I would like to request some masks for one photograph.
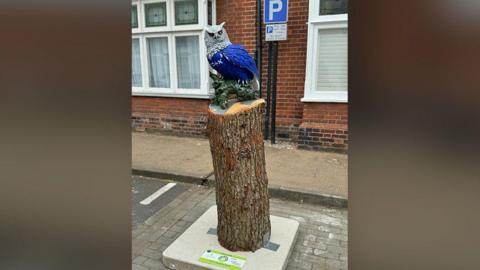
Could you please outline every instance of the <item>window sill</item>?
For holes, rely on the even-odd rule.
[[[301,99],[301,102],[307,102],[330,103],[348,103],[348,97],[347,99],[341,98],[327,98],[309,97],[305,97]]]
[[[142,92],[132,92],[132,96],[136,96],[143,97],[141,96],[148,97],[165,97],[182,98],[201,99],[208,99],[212,98],[208,95],[202,94],[176,94],[162,93]]]

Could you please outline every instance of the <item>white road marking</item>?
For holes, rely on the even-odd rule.
[[[168,184],[164,186],[148,197],[142,201],[139,203],[143,205],[148,205],[160,196],[172,188],[177,184],[175,183],[168,183]]]

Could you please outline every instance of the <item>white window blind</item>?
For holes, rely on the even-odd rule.
[[[132,85],[135,87],[142,87],[142,77],[141,69],[140,48],[140,44],[139,39],[132,39]]]
[[[147,38],[148,50],[149,74],[150,87],[163,88],[169,88],[170,86],[169,54],[168,47],[168,38],[164,37],[159,38]]]
[[[337,29],[318,29],[318,34],[316,64],[316,76],[315,91],[347,91],[348,85],[348,35],[347,29],[343,28]]]

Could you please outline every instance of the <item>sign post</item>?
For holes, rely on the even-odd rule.
[[[265,139],[268,139],[269,133],[270,107],[271,109],[271,143],[275,145],[276,131],[276,106],[277,84],[277,69],[278,47],[278,41],[283,41],[287,40],[288,4],[288,0],[264,0],[264,22],[266,25],[265,37],[268,44],[268,67],[267,71],[268,75],[267,82],[267,91],[266,95],[267,100],[266,109],[265,134]]]

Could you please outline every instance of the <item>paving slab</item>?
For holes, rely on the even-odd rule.
[[[213,169],[208,141],[200,139],[171,136],[134,132],[132,135],[132,168],[140,170],[159,172],[203,178],[209,175]]]
[[[291,253],[297,234],[299,226],[299,221],[275,216],[271,216],[271,236],[269,244],[265,247],[253,252],[232,252],[222,247],[219,243],[215,231],[217,227],[217,206],[212,206],[163,252],[163,261],[165,266],[171,269],[184,270],[221,270],[226,268],[201,261],[200,258],[206,259],[220,255],[227,255],[222,256],[227,263],[233,258],[231,263],[239,269],[246,270],[282,270],[286,267],[288,258]]]

